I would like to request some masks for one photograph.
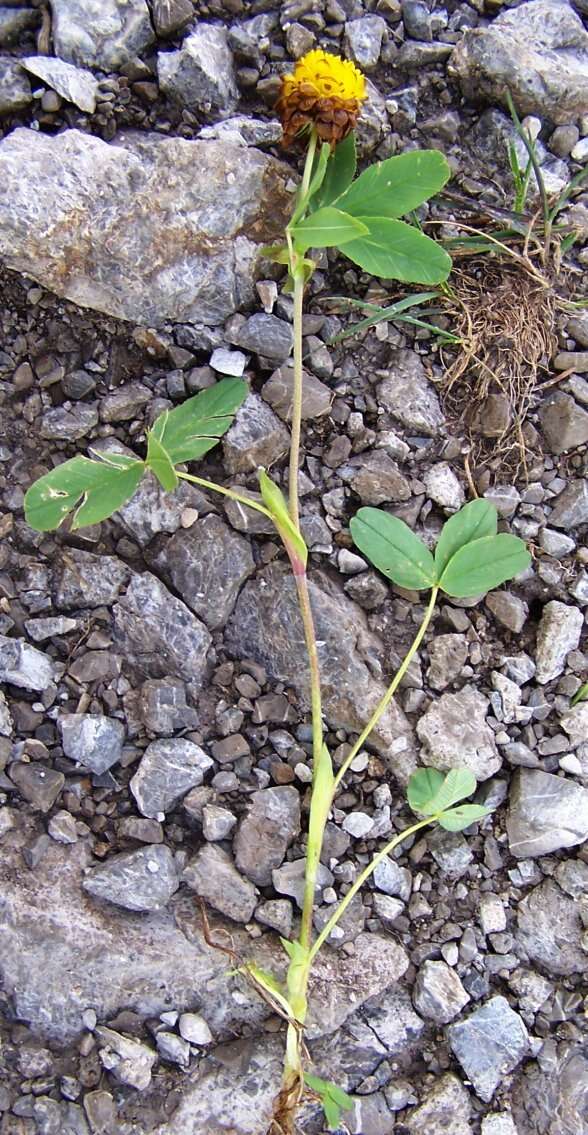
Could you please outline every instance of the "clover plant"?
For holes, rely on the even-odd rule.
[[[333,1130],[352,1101],[342,1089],[305,1069],[304,1027],[307,1015],[308,986],[313,962],[351,902],[378,864],[404,840],[434,823],[455,833],[484,818],[490,809],[474,802],[463,803],[477,791],[474,774],[460,767],[444,773],[432,768],[419,769],[409,780],[407,800],[417,819],[383,846],[355,880],[320,933],[314,934],[313,923],[317,876],[326,823],[340,784],[394,695],[428,628],[439,593],[458,598],[479,596],[525,570],[531,559],[521,539],[497,531],[497,511],[485,500],[473,500],[445,523],[433,553],[403,522],[383,509],[360,508],[349,524],[356,548],[395,586],[430,593],[424,616],[413,642],[383,698],[335,775],[323,725],[320,667],[307,576],[308,553],[299,523],[298,485],[302,392],[302,318],[304,289],[315,267],[311,249],[334,247],[366,272],[403,281],[436,284],[446,279],[452,264],[444,251],[418,229],[401,220],[443,187],[450,174],[444,156],[434,151],[412,151],[375,164],[355,178],[356,160],[352,129],[363,97],[363,78],[353,65],[322,52],[311,52],[284,81],[280,109],[288,138],[299,134],[308,141],[304,171],[283,246],[273,246],[265,253],[288,267],[287,285],[294,295],[294,382],[288,495],[261,469],[258,476],[262,502],[185,470],[185,466],[202,458],[223,436],[249,391],[245,381],[226,377],[169,412],[165,411],[148,431],[145,457],[101,451],[90,458],[79,455],[53,469],[30,487],[24,500],[27,522],[40,532],[55,529],[69,517],[72,530],[111,517],[134,493],[149,470],[168,493],[184,480],[234,499],[264,514],[273,523],[290,561],[296,584],[309,664],[312,730],[313,778],[308,825],[303,909],[297,937],[282,941],[288,964],[284,982],[251,963],[245,967],[255,985],[287,1020],[284,1071],[270,1130],[279,1135],[294,1133],[296,1111],[305,1089],[322,1102],[326,1125]]]

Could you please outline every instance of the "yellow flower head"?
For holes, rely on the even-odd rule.
[[[284,129],[284,145],[288,145],[297,135],[314,127],[320,140],[334,144],[343,140],[355,126],[361,104],[366,99],[365,78],[352,62],[318,49],[308,53],[297,62],[293,73],[282,77],[282,90],[276,105]]]

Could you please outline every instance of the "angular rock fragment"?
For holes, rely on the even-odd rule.
[[[261,393],[263,398],[275,411],[283,421],[290,421],[292,414],[293,380],[293,368],[286,364],[275,371],[264,384]],[[333,399],[332,391],[310,372],[305,371],[303,377],[303,387],[302,416],[303,420],[320,417],[328,413]]]
[[[149,1087],[152,1068],[156,1060],[156,1053],[146,1045],[134,1039],[129,1038],[109,1028],[101,1026],[94,1031],[100,1046],[100,1058],[105,1068],[121,1083],[142,1091]]]
[[[584,972],[586,968],[587,954],[582,948],[583,929],[580,914],[581,908],[577,900],[565,894],[553,880],[548,879],[528,893],[519,904],[517,910],[518,929],[516,942],[527,954],[530,960],[545,969],[547,973],[565,975]]]
[[[32,102],[33,96],[30,83],[18,60],[8,56],[0,56],[0,115],[10,114],[22,109]]]
[[[260,466],[268,468],[287,453],[289,445],[289,432],[268,405],[257,394],[250,394],[237,412],[234,422],[225,436],[223,443],[225,466],[230,474],[255,471]]]
[[[130,569],[118,557],[106,555],[102,556],[79,549],[69,548],[56,557],[53,568],[53,590],[55,605],[62,610],[72,610],[78,608],[90,608],[111,605],[118,597],[122,588],[130,578]]]
[[[584,622],[583,614],[578,608],[567,605],[556,600],[551,600],[543,609],[537,636],[536,665],[536,679],[542,686],[561,674],[565,666],[567,655],[578,646]]]
[[[530,1044],[527,1030],[520,1016],[513,1011],[505,997],[495,996],[473,1012],[467,1019],[451,1026],[448,1031],[449,1042],[452,1050],[478,1095],[485,1101],[489,1101],[500,1083],[530,1052]]]
[[[185,37],[179,50],[170,52],[158,53],[158,76],[161,89],[173,100],[189,111],[214,109],[224,117],[229,117],[237,107],[238,93],[233,57],[227,42],[227,31],[222,25],[198,23],[192,32]]]
[[[125,594],[113,610],[116,640],[129,663],[146,677],[163,677],[169,675],[187,679],[188,689],[198,693],[205,673],[207,653],[211,642],[208,630],[188,608],[173,596],[157,578],[149,573],[134,575]]]
[[[58,797],[65,783],[65,776],[56,770],[43,766],[39,762],[31,763],[19,761],[10,765],[9,772],[10,778],[17,787],[22,797],[30,803],[32,807],[46,814],[50,810]]]
[[[421,1015],[434,1021],[439,1024],[446,1024],[457,1016],[470,999],[456,972],[443,961],[425,961],[417,976],[413,998],[415,1006]]]
[[[96,108],[96,96],[99,86],[99,81],[89,72],[57,58],[39,55],[23,57],[22,64],[27,71],[43,81],[50,88],[83,111],[93,114]]]
[[[588,441],[588,413],[569,395],[560,391],[554,394],[541,405],[540,412],[541,425],[551,452],[558,455],[584,444]]]
[[[173,586],[175,591],[206,624],[212,630],[224,626],[232,611],[241,586],[254,571],[255,565],[249,542],[235,532],[217,516],[210,514],[192,525],[189,529],[178,531],[155,558],[155,564]]]
[[[64,754],[96,774],[101,774],[118,762],[121,756],[125,737],[125,728],[123,723],[116,719],[94,714],[63,714],[59,720]]]
[[[411,494],[409,482],[399,469],[395,461],[385,452],[376,450],[375,452],[360,455],[338,470],[339,475],[348,482],[365,505],[377,505],[388,502],[401,502],[409,499]]]
[[[61,674],[63,667],[56,663],[49,656],[27,643],[25,639],[15,638],[0,635],[0,681],[32,691],[44,691]]]
[[[146,0],[51,0],[53,22],[52,31],[55,54],[61,59],[107,71],[116,70],[132,59],[150,45],[154,38]]]
[[[287,848],[300,832],[300,799],[297,789],[291,786],[280,786],[253,793],[249,812],[241,822],[233,843],[236,867],[259,886],[270,886],[272,881],[272,871],[282,864]]]
[[[172,738],[153,742],[147,747],[136,772],[130,782],[130,788],[141,814],[152,819],[160,819],[169,811],[176,807],[191,788],[201,785],[205,774],[213,765],[211,758],[196,744],[184,738]]]
[[[585,112],[588,75],[588,34],[584,29],[580,18],[565,0],[533,0],[514,9],[503,12],[485,28],[467,30],[452,54],[449,72],[459,80],[466,98],[478,101],[481,97],[507,105],[505,92],[509,89],[520,115],[541,115],[556,124],[569,123]]]
[[[536,858],[560,849],[577,845],[588,839],[588,790],[568,779],[550,774],[537,769],[520,768],[515,775],[510,794],[510,802],[507,824],[510,853],[521,858]]]
[[[198,714],[186,701],[186,684],[178,679],[166,678],[164,679],[149,679],[142,684],[139,701],[139,713],[144,724],[150,732],[157,735],[170,736],[183,729],[195,728],[198,723]]]
[[[468,1092],[456,1075],[446,1074],[437,1080],[431,1089],[427,1091],[421,1104],[409,1113],[406,1126],[411,1135],[420,1135],[424,1132],[428,1135],[466,1135],[472,1135],[472,1128],[469,1122],[471,1104]]]
[[[444,425],[444,419],[437,394],[433,386],[427,379],[421,358],[412,350],[403,349],[392,351],[390,357],[390,376],[381,381],[377,388],[378,402],[407,428],[417,433],[432,436]]]
[[[179,886],[179,879],[172,854],[166,845],[153,845],[135,851],[114,855],[86,875],[82,884],[85,891],[96,898],[110,902],[132,911],[158,911],[164,907]]]
[[[486,780],[500,768],[501,760],[496,748],[492,731],[486,722],[489,705],[487,699],[472,686],[467,686],[455,694],[444,694],[434,702],[417,723],[417,732],[424,745],[423,763],[447,772],[450,768],[466,768],[473,772],[478,780]]]
[[[215,844],[208,843],[200,849],[185,869],[182,878],[187,885],[216,910],[237,922],[247,923],[251,919],[258,900],[258,892],[251,882],[240,875],[227,853]]]

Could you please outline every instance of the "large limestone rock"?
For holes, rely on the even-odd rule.
[[[219,1044],[243,1032],[257,1034],[270,1009],[228,964],[226,954],[207,945],[194,895],[182,890],[172,897],[166,909],[143,915],[85,895],[82,886],[88,867],[96,863],[84,840],[68,848],[53,842],[33,872],[24,865],[21,851],[37,837],[41,829],[30,817],[18,828],[4,836],[0,861],[0,981],[19,1021],[27,1022],[36,1035],[63,1045],[75,1039],[83,1029],[83,1011],[93,1007],[100,1022],[110,1020],[122,1009],[129,1009],[144,1017],[156,1017],[165,1010],[200,1011]],[[310,991],[311,1009],[309,1035],[318,1036],[333,1032],[366,1001],[395,984],[408,967],[408,956],[393,939],[376,934],[362,934],[356,939],[354,956],[342,958],[324,949],[315,965]],[[277,974],[284,974],[284,951],[275,935],[267,935],[253,944],[246,931],[212,911],[209,915],[214,935],[224,942],[227,931],[238,954]],[[195,1127],[208,1133],[217,1128]]]
[[[467,30],[452,54],[449,70],[458,79],[467,98],[477,101],[481,98],[506,105],[506,93],[509,89],[520,115],[536,114],[558,124],[566,124],[585,113],[588,102],[588,34],[584,29],[581,20],[567,0],[533,0],[504,12],[486,28]]]
[[[360,732],[377,706],[385,690],[384,682],[377,676],[378,660],[385,657],[381,642],[368,631],[364,612],[322,578],[310,584],[310,594],[316,625],[323,690],[323,704],[325,716],[331,727]],[[274,565],[247,583],[241,592],[227,630],[226,643],[238,657],[253,657],[262,663],[274,680],[287,682],[297,689],[305,705],[309,699],[308,672],[302,625],[299,614],[294,581],[290,575]],[[415,767],[414,737],[407,719],[393,701],[380,720],[370,739],[395,774],[404,782]]]
[[[82,306],[157,328],[170,322],[215,324],[254,299],[253,285],[260,245],[278,235],[287,213],[289,195],[284,187],[290,170],[258,150],[223,142],[157,138],[128,134],[114,145],[73,129],[54,136],[18,128],[0,143],[0,253],[7,265]]]

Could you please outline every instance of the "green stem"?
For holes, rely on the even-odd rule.
[[[269,510],[246,495],[199,477],[183,472],[176,470],[177,477],[181,479],[226,496],[263,514],[273,523],[273,519]]]
[[[311,692],[313,755],[313,764],[315,775],[322,755],[323,737],[321,687],[317,644],[306,573],[295,577],[309,663]],[[309,949],[312,932],[312,921],[316,883],[322,845],[322,836],[319,842],[309,843],[307,849],[303,908],[299,942],[305,949]],[[313,803],[314,795],[311,801],[311,811]]]
[[[292,521],[299,528],[299,503],[298,480],[302,418],[303,378],[302,349],[302,331],[304,278],[297,273],[294,276],[294,345],[291,443],[289,461],[289,510]]]
[[[310,951],[310,963],[311,963],[353,899],[379,864],[404,840],[430,824],[436,822],[443,813],[439,812],[416,823],[393,838],[372,860],[358,877],[340,903],[332,916],[315,941]]]
[[[289,268],[293,283],[293,335],[294,339],[293,354],[293,383],[291,437],[289,464],[289,511],[293,523],[298,529],[299,521],[298,469],[299,465],[302,413],[303,378],[302,339],[303,302],[305,282],[304,272],[298,261],[298,255],[295,249],[291,229],[304,214],[308,201],[308,195],[317,142],[314,130],[310,137],[296,209],[286,231],[287,240],[290,256]]]
[[[340,768],[334,781],[333,790],[333,795],[353,761],[363,746],[380,719],[397,690],[411,663],[423,639],[433,614],[439,588],[433,586],[426,611],[419,629],[404,659],[386,692]]]
[[[297,195],[295,209],[288,225],[288,230],[295,226],[302,217],[306,209],[308,202],[308,192],[310,184],[317,144],[317,137],[316,132],[312,130],[309,141],[301,183]]]

